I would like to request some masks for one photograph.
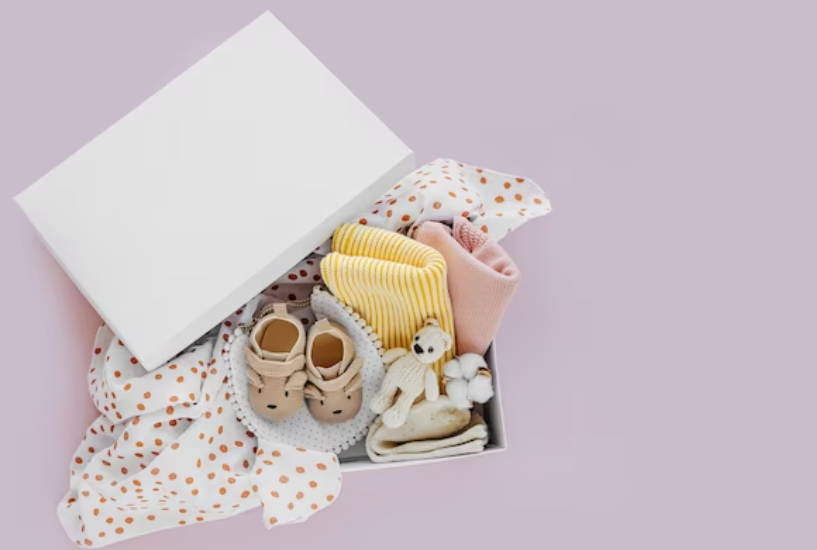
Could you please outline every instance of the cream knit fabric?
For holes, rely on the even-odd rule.
[[[377,419],[370,429],[366,442],[366,450],[370,459],[377,463],[439,458],[483,452],[488,440],[488,430],[483,418],[474,412],[457,409],[445,395],[434,401],[424,401],[412,407],[405,423],[396,428],[390,428],[384,425],[381,418]]]
[[[414,233],[417,241],[432,247],[442,254],[448,266],[448,282],[453,310],[458,354],[475,353],[484,355],[493,339],[508,304],[512,298],[520,281],[519,269],[503,248],[465,218],[455,218],[453,231],[448,226],[435,222],[423,222]]]

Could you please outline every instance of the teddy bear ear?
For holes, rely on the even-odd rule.
[[[424,323],[424,326],[430,326],[439,327],[440,325],[438,321],[436,319],[432,318],[427,318]]]
[[[448,351],[452,348],[452,340],[451,336],[447,333],[443,333],[441,337],[445,345],[445,350]]]
[[[307,399],[320,400],[324,398],[324,396],[320,389],[316,386],[310,383],[305,386],[304,391],[305,395]]]
[[[363,382],[360,372],[353,377],[349,383],[344,389],[344,394],[348,396],[355,392],[363,386]]]
[[[305,372],[301,370],[294,373],[288,378],[285,387],[288,390],[293,390],[303,388],[307,380],[307,376]]]
[[[258,389],[260,389],[264,387],[263,381],[259,375],[254,370],[248,369],[247,373],[248,379],[249,384]]]

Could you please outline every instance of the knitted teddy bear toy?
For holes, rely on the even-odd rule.
[[[439,397],[439,385],[436,373],[432,370],[431,365],[441,358],[452,346],[452,337],[443,331],[436,319],[427,319],[424,326],[415,335],[411,351],[401,348],[393,348],[384,354],[383,361],[388,369],[380,389],[371,400],[370,409],[377,414],[382,414],[383,424],[390,428],[396,428],[403,425],[415,400],[424,393],[427,400],[434,401]],[[394,399],[399,390],[400,395]]]
[[[462,410],[472,409],[474,402],[484,404],[493,397],[494,393],[492,386],[492,375],[483,356],[475,353],[466,353],[446,363],[443,367],[444,380],[447,394],[454,406]]]

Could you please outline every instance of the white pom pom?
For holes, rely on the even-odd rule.
[[[451,379],[460,379],[463,377],[462,370],[459,360],[455,358],[450,361],[446,362],[443,367],[443,375]]]
[[[492,386],[492,382],[489,377],[480,375],[475,378],[468,383],[467,393],[468,399],[480,403],[485,403],[493,397],[494,393]]]
[[[353,308],[349,306],[345,306],[345,308],[344,308],[346,312],[351,314],[352,313],[354,312]]]
[[[472,405],[468,398],[468,382],[462,379],[454,379],[448,381],[446,385],[446,392],[452,404],[457,408],[463,410],[471,409]]]
[[[373,330],[374,329],[370,328],[372,327],[367,325],[367,326],[364,327],[364,332],[367,334],[371,334]]]
[[[228,338],[228,342],[231,343],[235,340],[235,337],[233,335],[229,335]]]
[[[228,343],[226,343],[223,348],[225,352],[229,352],[231,348],[231,345]]]
[[[360,319],[360,315],[356,312],[352,312],[354,313],[351,313],[351,317],[356,321]]]
[[[236,337],[242,335],[242,330],[241,328],[237,328],[234,330],[234,334]]]
[[[470,380],[475,377],[479,368],[487,368],[487,364],[481,355],[473,353],[467,353],[458,357],[462,374],[465,379]]]
[[[361,319],[360,318],[357,322],[357,324],[361,327],[365,327],[366,325],[366,324],[365,320]]]

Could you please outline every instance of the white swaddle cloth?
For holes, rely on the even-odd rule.
[[[414,229],[421,223],[428,220],[451,224],[455,217],[466,217],[496,242],[531,219],[548,214],[552,209],[546,193],[530,179],[461,163],[451,159],[438,159],[421,167],[398,182],[376,202],[350,222],[396,231],[411,236]]]
[[[238,322],[248,322],[251,315],[241,310],[223,322],[217,336],[209,337],[156,370],[147,372],[106,326],[99,328],[88,378],[92,399],[102,414],[89,428],[71,463],[71,488],[58,507],[59,518],[69,537],[82,547],[99,547],[161,529],[219,519],[262,505],[265,526],[301,522],[336,499],[340,491],[340,470],[336,455],[259,440],[235,418],[226,383],[222,349]]]
[[[440,396],[436,401],[423,401],[413,406],[405,423],[398,428],[389,428],[383,425],[381,417],[377,419],[370,429],[366,442],[366,450],[369,457],[373,462],[397,462],[422,459],[442,458],[482,452],[488,442],[488,429],[482,417],[473,411],[460,409],[451,402],[448,396]]]

